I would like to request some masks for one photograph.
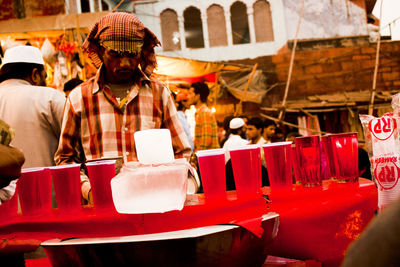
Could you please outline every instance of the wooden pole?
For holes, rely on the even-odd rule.
[[[247,92],[248,89],[252,80],[256,70],[258,66],[258,63],[256,63],[253,67],[252,72],[250,74],[249,80],[248,80],[244,90],[243,94],[237,107],[234,115],[236,116],[242,113],[243,108],[242,107],[243,100],[245,99]]]
[[[303,0],[302,3],[299,14],[299,17],[297,26],[296,33],[292,50],[289,68],[287,80],[284,95],[282,102],[282,108],[279,113],[278,119],[279,121],[281,120],[283,116],[288,94],[292,71],[294,63],[295,51],[296,51],[298,35],[303,14],[305,0]]]
[[[370,103],[368,109],[368,114],[373,116],[374,102],[376,91],[376,85],[377,75],[379,64],[379,57],[381,38],[380,30],[382,15],[382,8],[383,0],[381,0],[380,7],[380,17],[378,35],[377,45],[375,61],[375,66],[374,70],[373,83],[371,93]]]

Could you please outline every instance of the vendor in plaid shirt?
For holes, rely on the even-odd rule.
[[[175,156],[189,158],[191,150],[187,138],[179,121],[173,99],[169,90],[159,82],[149,77],[156,66],[154,47],[160,44],[155,35],[147,28],[132,14],[121,12],[107,14],[95,24],[82,46],[98,69],[96,75],[73,90],[70,94],[66,103],[59,146],[55,158],[57,164],[80,163],[105,158],[122,158],[126,161],[137,161],[134,140],[134,132],[141,130],[159,128],[165,128],[170,129]],[[89,198],[90,185],[87,179],[83,179],[82,186],[82,194],[85,199]]]

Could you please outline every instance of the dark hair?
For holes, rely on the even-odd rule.
[[[255,128],[259,129],[263,129],[264,125],[263,120],[259,117],[253,117],[249,119],[246,124],[248,125],[252,125],[256,127]]]
[[[35,68],[39,70],[40,72],[44,69],[44,65],[31,63],[8,63],[3,66],[2,67],[0,71],[0,82],[2,82],[9,79],[24,79],[30,76]]]
[[[194,93],[196,94],[200,94],[200,99],[203,103],[207,102],[207,99],[210,92],[209,88],[205,83],[201,82],[196,82],[192,84],[191,83],[191,87],[195,88],[194,89]]]
[[[235,129],[230,129],[230,133],[236,135],[240,135],[240,133],[242,133],[243,126]]]
[[[71,79],[64,84],[63,91],[66,92],[73,90],[73,89],[83,82],[83,81],[78,78],[75,78]]]
[[[268,119],[265,119],[264,122],[264,126],[262,127],[266,128],[271,125],[277,126],[275,125],[277,124],[273,121]]]

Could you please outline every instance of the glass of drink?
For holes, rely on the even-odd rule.
[[[305,137],[296,137],[295,140],[296,149],[298,162],[299,162],[298,166],[302,180],[302,184],[308,187],[320,185],[322,184],[320,165],[320,143],[319,136],[307,136]]]
[[[343,133],[341,134],[333,134],[329,136],[331,142],[331,146],[334,160],[335,170],[338,182],[354,182],[358,181],[359,174],[358,167],[358,133]]]
[[[63,165],[51,167],[48,168],[51,173],[56,194],[57,205],[60,212],[60,214],[69,214],[81,211],[81,196],[80,173],[80,164],[70,164],[66,165]]]
[[[303,178],[301,175],[300,167],[300,163],[298,159],[299,158],[297,154],[296,148],[294,144],[292,144],[291,149],[291,155],[293,174],[297,185],[298,184],[302,184]]]
[[[291,149],[292,142],[277,142],[261,145],[264,151],[268,174],[270,182],[272,192],[283,191],[281,190],[288,191],[292,190],[292,170]]]
[[[245,197],[249,197],[258,195],[261,191],[262,182],[261,175],[261,156],[260,145],[256,144],[252,145],[247,145],[242,147],[229,150],[230,155],[231,159],[234,177],[238,198]]]
[[[27,169],[22,169],[20,178],[18,180],[17,184],[18,194],[20,202],[22,213],[24,216],[28,216],[45,215],[50,213],[52,208],[52,195],[51,178],[50,171],[45,168],[25,168]]]
[[[89,180],[91,185],[91,189],[94,205],[96,211],[107,212],[115,212],[111,189],[111,180],[115,175],[115,160],[99,160],[97,161],[89,162],[85,164],[88,172]]]
[[[222,200],[226,200],[226,187],[225,164],[225,149],[211,149],[209,150],[201,150],[196,152],[197,157],[198,161],[203,188],[206,201],[208,200],[215,201]]]

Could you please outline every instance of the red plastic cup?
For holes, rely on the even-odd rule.
[[[297,152],[295,145],[292,144],[291,149],[292,150],[291,152],[292,168],[294,176],[296,183],[297,184],[301,184],[303,180],[302,176],[301,175],[300,166],[299,168],[300,163],[298,159]]]
[[[111,187],[111,180],[115,175],[115,160],[101,160],[97,161],[89,162],[85,164],[88,172],[89,179],[91,186],[91,190],[94,204],[94,208],[98,211],[105,212],[114,212],[115,208],[112,196]]]
[[[48,168],[51,172],[51,173],[56,194],[57,205],[60,212],[60,214],[73,214],[77,212],[81,211],[81,195],[80,172],[80,164],[70,164],[64,165],[56,166]]]
[[[17,189],[16,189],[13,196],[7,201],[5,202],[0,205],[0,217],[2,221],[6,221],[11,219],[12,218],[17,216],[18,208],[18,196]]]
[[[18,180],[17,184],[18,194],[22,211],[22,215],[27,216],[34,216],[45,215],[50,213],[52,208],[52,193],[51,178],[50,171],[45,168],[28,168],[26,169],[22,169],[20,178]]]
[[[329,137],[329,135],[324,135],[326,136],[321,136],[321,154],[324,153],[324,157],[327,170],[327,174],[329,175],[329,179],[334,180],[336,180],[336,172],[335,167],[334,158],[332,150],[331,140]],[[321,157],[322,159],[322,154]]]
[[[335,167],[336,174],[338,182],[354,182],[358,181],[359,174],[358,167],[358,133],[344,133],[342,134],[333,134],[329,136],[331,143]]]
[[[201,150],[196,152],[197,157],[200,171],[201,179],[203,187],[205,199],[211,201],[226,200],[226,186],[225,163],[225,149],[211,149],[209,150]]]
[[[298,166],[300,173],[303,185],[308,187],[313,186],[321,185],[322,183],[320,165],[320,143],[319,136],[308,136],[304,137],[296,137],[295,140],[296,149],[298,162],[299,162]]]
[[[269,179],[272,192],[283,191],[291,191],[293,187],[292,177],[292,169],[291,146],[292,142],[278,142],[261,145],[264,151],[268,174]]]
[[[236,187],[236,190],[238,198],[255,196],[260,194],[261,190],[262,183],[261,170],[261,149],[259,144],[255,144],[253,145],[247,145],[242,147],[229,150],[230,155],[232,164],[232,168]]]

